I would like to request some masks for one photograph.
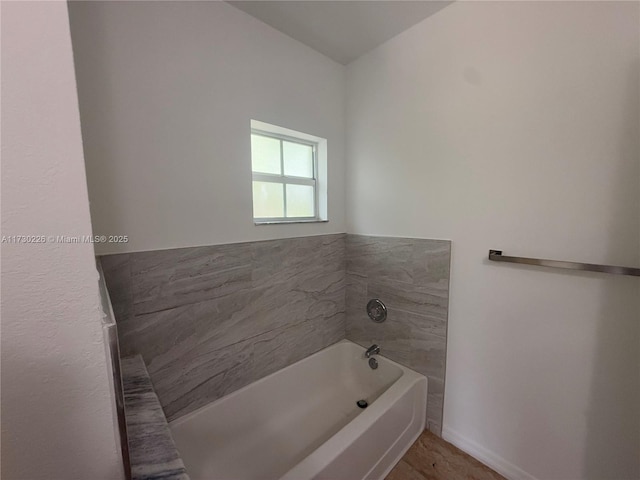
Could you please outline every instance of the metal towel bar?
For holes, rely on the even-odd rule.
[[[581,263],[532,258],[511,256],[503,255],[501,250],[494,250],[490,250],[488,259],[492,261],[505,262],[566,269],[607,273],[623,275],[640,276],[640,268],[627,267]]]

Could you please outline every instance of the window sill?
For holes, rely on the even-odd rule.
[[[317,223],[328,223],[328,220],[314,219],[308,220],[274,220],[254,221],[254,225],[259,226],[265,225],[288,224],[294,224]]]

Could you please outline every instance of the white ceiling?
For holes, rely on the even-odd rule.
[[[346,64],[438,11],[453,2],[432,0],[412,1],[377,1],[335,1],[331,0],[317,1],[297,0],[277,1],[264,0],[256,1],[228,1],[228,3],[342,64]]]

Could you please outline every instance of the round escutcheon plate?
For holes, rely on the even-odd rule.
[[[377,323],[381,323],[385,321],[387,316],[387,308],[381,300],[377,299],[371,299],[367,304],[367,314],[371,320]]]

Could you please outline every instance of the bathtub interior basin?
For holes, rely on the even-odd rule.
[[[379,428],[394,430],[391,425],[384,426],[385,418],[402,431],[394,432],[397,437],[410,428],[412,440],[401,448],[403,453],[424,428],[426,405],[426,378],[383,357],[378,357],[379,368],[372,370],[366,361],[363,348],[351,342],[344,340],[170,423],[173,436],[191,479],[226,480],[341,478],[352,480],[365,477],[376,468],[375,463],[396,446],[397,438],[382,442],[383,451],[376,452],[368,461],[366,451],[360,453],[373,434],[369,431],[379,423]],[[345,459],[345,453],[350,450],[362,464],[357,473],[349,466],[355,458]],[[363,409],[357,405],[358,400],[366,400],[369,406]]]

